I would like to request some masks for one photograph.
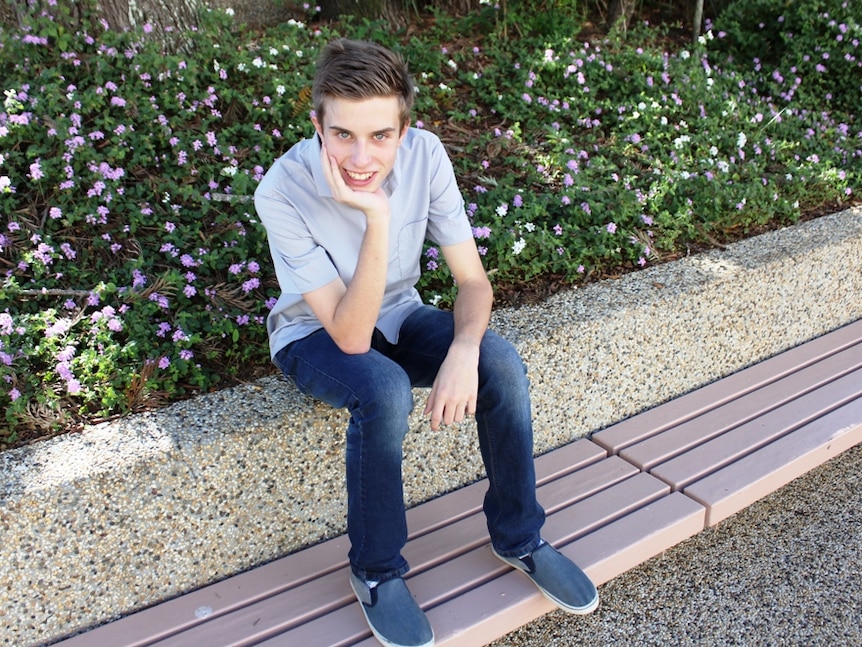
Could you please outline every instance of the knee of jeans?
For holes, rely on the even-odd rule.
[[[516,348],[509,342],[498,335],[489,331],[483,340],[480,355],[480,373],[496,381],[502,381],[506,383],[512,383],[526,380],[527,369]]]
[[[395,421],[406,420],[414,407],[412,388],[408,377],[404,371],[398,367],[393,370],[381,372],[368,378],[357,395],[359,408],[363,411],[365,416],[381,417]]]

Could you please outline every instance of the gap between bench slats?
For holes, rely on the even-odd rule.
[[[327,623],[326,614],[341,607],[355,604],[347,582],[348,569],[344,569],[257,602],[168,638],[157,644],[166,646],[213,644],[217,640],[230,645],[248,644],[274,633],[315,623],[320,614]],[[576,527],[582,533],[630,509],[633,502],[644,503],[644,491],[651,498],[658,495],[641,484],[626,485],[634,477],[644,478],[636,468],[615,456],[586,467],[540,486],[539,497],[549,514],[549,528],[562,508],[580,522],[579,528],[571,518],[567,522],[571,534]],[[410,540],[404,550],[405,557],[413,567],[409,579],[413,592],[424,605],[433,605],[477,583],[464,576],[474,564],[472,554],[488,542],[484,515],[478,511],[470,517],[463,518],[436,531]],[[433,597],[421,597],[421,581],[436,581],[447,573],[449,577]],[[477,573],[479,581],[499,575],[509,567],[497,562],[495,571]],[[664,483],[648,477],[664,493],[670,491]],[[628,492],[626,496],[613,495],[615,485]],[[296,644],[309,644],[296,637]]]
[[[486,540],[467,553],[409,578],[410,589],[423,607],[427,609],[439,641],[451,632],[459,633],[467,628],[452,625],[449,611],[460,609],[467,605],[468,624],[483,620],[481,609],[472,609],[473,591],[499,586],[495,582],[512,574],[517,578],[509,581],[524,592],[523,585],[527,583],[526,596],[536,597],[541,606],[544,599],[525,578],[502,563],[493,556]],[[576,542],[586,535],[603,531],[606,527],[639,511],[657,504],[668,495],[669,487],[643,472],[630,477],[596,494],[550,515],[544,531],[545,536],[556,545],[563,546],[563,553],[578,552]],[[357,605],[352,602],[327,615],[272,637],[265,645],[348,645],[369,634]],[[498,611],[505,614],[518,610],[511,605],[520,603],[517,596],[508,594],[496,600]],[[626,541],[633,542],[662,517],[658,515],[638,525],[639,533],[626,533]],[[603,554],[610,542],[604,539],[597,546],[601,548],[587,556],[574,556],[581,563],[585,559],[593,559],[596,552]],[[703,508],[689,501],[690,507],[701,511],[694,533],[703,528]]]
[[[627,447],[619,452],[620,456],[645,470],[651,470],[654,466],[743,424],[762,416],[786,403],[796,401],[808,393],[832,383],[835,379],[862,367],[862,342],[821,360],[785,377],[746,394],[733,401]],[[808,412],[802,411],[800,416]]]
[[[758,417],[732,429],[715,438],[676,456],[650,469],[650,473],[671,485],[672,489],[678,490],[795,430],[862,396],[862,368],[826,384]]]
[[[657,433],[678,425],[793,373],[862,341],[862,319],[846,325],[758,363],[612,425],[591,435],[591,439],[612,454],[618,453],[627,447]]]

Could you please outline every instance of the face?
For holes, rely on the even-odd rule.
[[[394,97],[377,97],[363,100],[331,99],[327,102],[323,123],[312,117],[316,129],[326,147],[329,156],[335,157],[343,179],[347,186],[355,190],[373,192],[379,188],[394,166],[397,151],[407,131],[407,125],[400,127],[399,100]]]

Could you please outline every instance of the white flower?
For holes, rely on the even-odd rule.
[[[455,70],[459,69],[457,64],[453,59],[448,59],[450,60],[446,63],[451,69]]]
[[[265,66],[265,64],[261,57],[256,57],[252,62],[253,65],[258,68],[261,68]]]
[[[496,208],[496,213],[500,216],[502,217],[506,215],[508,211],[508,204],[506,203],[502,203],[501,205]]]
[[[713,146],[710,147],[709,152],[711,157],[713,157],[717,156],[718,152],[718,151],[717,147],[713,145]]]
[[[237,167],[232,166],[228,166],[221,169],[221,174],[228,177],[232,177],[236,175],[238,170]]]
[[[690,58],[690,53],[686,50],[685,50],[680,53],[680,57],[684,60],[688,60],[686,59]]]
[[[282,94],[283,96],[286,91],[286,87],[283,85],[277,85],[276,90],[277,94],[281,96]]]
[[[744,147],[747,142],[747,137],[744,132],[739,132],[737,138],[737,147],[741,149],[742,148]]]
[[[234,9],[230,8],[226,8],[225,11],[225,13],[229,16],[234,16],[235,14],[235,13]]]
[[[678,149],[682,148],[690,141],[690,137],[687,135],[682,135],[674,140],[674,147]]]
[[[513,254],[518,255],[522,252],[526,245],[524,238],[521,238],[515,242],[513,246]]]
[[[535,230],[535,226],[532,222],[528,222],[524,224],[524,229],[528,232],[532,232]]]

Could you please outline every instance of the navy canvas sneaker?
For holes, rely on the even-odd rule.
[[[561,609],[573,614],[588,614],[598,607],[599,599],[596,587],[585,573],[569,559],[560,553],[550,544],[542,540],[541,545],[531,553],[518,558],[503,557],[494,550],[494,554],[502,561],[525,573],[546,597]]]
[[[368,624],[376,639],[385,647],[432,647],[434,643],[434,634],[428,619],[413,597],[402,578],[394,578],[378,584],[366,582],[351,573],[350,584],[359,602]]]

